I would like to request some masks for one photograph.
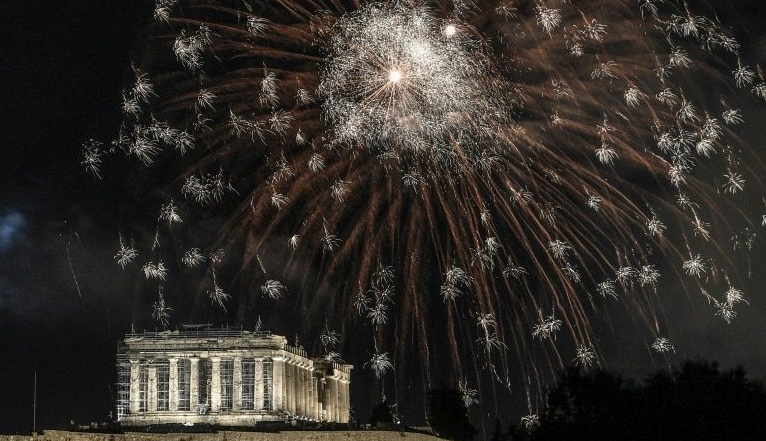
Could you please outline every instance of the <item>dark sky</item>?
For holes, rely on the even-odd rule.
[[[120,335],[129,330],[135,312],[133,285],[113,263],[119,219],[117,196],[108,179],[97,186],[80,165],[79,145],[89,138],[111,140],[120,124],[119,91],[130,80],[129,46],[151,14],[151,0],[6,0],[0,3],[3,24],[0,28],[0,89],[3,99],[0,108],[0,433],[28,431],[32,424],[33,377],[36,369],[38,377],[38,428],[64,427],[71,419],[81,422],[106,420],[113,408],[115,348]],[[685,348],[678,356],[715,358],[728,368],[741,362],[752,377],[766,379],[766,343],[763,328],[766,312],[764,244],[754,254],[754,276],[746,290],[751,303],[729,327],[705,310],[693,310],[683,297],[667,304],[667,315],[679,318],[670,321],[677,346]],[[748,57],[764,62],[766,9],[756,0],[731,1],[720,4],[728,20],[745,31]],[[626,354],[647,354],[616,324],[613,342],[601,342],[615,361],[611,366],[636,375],[653,368]],[[766,112],[760,111],[761,122],[766,118]]]
[[[31,426],[34,370],[38,371],[38,427],[63,427],[72,419],[79,421],[106,420],[112,407],[115,348],[120,335],[130,328],[130,284],[109,266],[114,249],[115,202],[108,186],[96,186],[79,167],[79,145],[90,137],[110,140],[120,124],[119,92],[130,72],[128,52],[131,40],[151,14],[151,1],[87,0],[45,1],[12,0],[0,3],[4,25],[0,28],[2,101],[0,112],[0,308],[0,433],[27,431]]]

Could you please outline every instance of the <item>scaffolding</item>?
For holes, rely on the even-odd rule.
[[[168,360],[160,360],[155,363],[157,379],[157,411],[164,411],[169,410],[169,377],[170,369]]]
[[[273,362],[271,358],[267,358],[263,360],[263,372],[262,376],[263,386],[263,409],[272,409],[273,399],[272,400],[273,392]]]
[[[184,325],[182,330],[174,331],[148,331],[127,333],[125,336],[126,339],[140,338],[145,341],[160,340],[167,340],[171,338],[207,338],[214,339],[244,337],[254,337],[265,338],[273,335],[268,331],[248,331],[239,329],[223,328],[216,328],[212,329],[201,327],[207,325]]]
[[[126,346],[122,343],[118,345],[117,354],[117,385],[116,409],[117,421],[121,421],[124,416],[129,412],[130,398],[130,362],[128,358]]]
[[[148,411],[148,364],[144,361],[139,362],[138,379],[138,411],[143,412]]]
[[[191,361],[188,359],[178,359],[178,410],[187,411],[191,409],[190,405],[191,367]]]
[[[232,409],[233,399],[233,370],[234,362],[230,359],[226,359],[220,361],[220,383],[221,399],[220,410],[224,411]]]
[[[241,408],[244,410],[253,410],[255,405],[254,401],[255,395],[255,360],[252,358],[246,358],[242,360],[242,399]]]

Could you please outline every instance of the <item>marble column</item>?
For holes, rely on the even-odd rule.
[[[313,371],[310,380],[310,406],[311,412],[310,416],[313,418],[318,419],[320,418],[319,402],[318,397],[318,380],[314,375],[313,377]]]
[[[306,396],[305,391],[305,368],[302,362],[301,364],[298,365],[298,374],[296,380],[297,392],[298,396],[297,407],[297,412],[299,415],[306,416],[305,399]]]
[[[331,385],[332,381],[330,377],[325,377],[324,385],[323,390],[323,401],[324,417],[326,421],[333,421],[333,412],[331,400]]]
[[[169,358],[169,411],[177,411],[179,403],[178,370],[178,358]]]
[[[330,386],[331,380],[329,377],[325,377],[323,382],[322,389],[322,399],[323,417],[325,421],[332,421],[332,412],[330,400]]]
[[[337,378],[335,378],[335,421],[340,422],[342,417],[340,412],[343,410],[340,406],[340,380]]]
[[[300,362],[296,366],[295,384],[296,392],[296,414],[305,415],[305,412],[303,404],[303,366]]]
[[[233,362],[233,385],[232,410],[240,410],[242,402],[242,389],[243,391],[242,382],[242,357],[234,357]]]
[[[339,383],[337,377],[334,377],[332,383],[332,389],[331,398],[333,402],[333,413],[335,422],[339,422],[340,420],[339,396],[338,394],[339,388]]]
[[[338,422],[339,420],[338,394],[338,383],[337,378],[332,378],[331,387],[331,398],[333,413],[333,421]]]
[[[273,376],[272,409],[284,409],[284,380],[285,368],[284,357],[278,356],[273,358]]]
[[[334,415],[336,423],[341,421],[341,416],[340,411],[341,411],[339,399],[340,398],[339,393],[339,389],[340,383],[337,377],[333,381],[333,388],[334,410]]]
[[[140,411],[139,391],[140,373],[140,365],[138,360],[130,360],[130,375],[129,398],[129,413],[136,413]]]
[[[149,412],[157,412],[157,369],[155,364],[152,361],[148,368],[148,374],[147,397],[147,406]]]
[[[311,415],[310,403],[311,373],[308,365],[303,368],[302,373],[303,374],[302,378],[303,380],[302,384],[303,398],[303,403],[304,413],[306,417]]]
[[[199,399],[199,358],[195,357],[191,357],[190,360],[190,410],[195,411],[198,409]]]
[[[256,358],[254,365],[254,409],[259,410],[264,408],[264,397],[263,358]]]
[[[289,359],[285,359],[283,363],[284,369],[284,379],[282,387],[283,389],[283,395],[284,399],[283,404],[285,410],[292,413],[292,403],[291,390],[290,383],[292,379],[291,364]]]
[[[210,394],[211,412],[217,412],[220,410],[221,402],[221,371],[220,367],[221,357],[211,357],[212,364],[211,377],[211,389]]]
[[[289,360],[287,365],[289,374],[288,381],[286,385],[286,389],[287,395],[289,399],[289,403],[288,408],[290,412],[295,413],[297,412],[296,399],[296,386],[295,388],[296,380],[296,366],[293,360]]]
[[[337,384],[338,388],[339,404],[338,402],[339,412],[339,422],[344,423],[348,423],[349,417],[348,394],[348,383],[344,381],[339,381]]]
[[[318,418],[321,420],[327,420],[326,416],[327,412],[325,404],[325,378],[317,378],[317,396]]]
[[[301,373],[301,368],[300,364],[296,363],[293,366],[293,383],[292,381],[293,388],[294,406],[294,410],[296,414],[301,414],[302,410],[301,403],[301,387],[300,383]]]
[[[292,381],[294,405],[294,412],[297,414],[301,414],[301,408],[300,401],[301,397],[300,376],[301,366],[296,363],[293,366],[293,381]]]

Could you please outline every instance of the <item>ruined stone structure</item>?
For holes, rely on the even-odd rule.
[[[351,431],[347,430],[339,431],[301,431],[263,432],[238,432],[198,433],[170,433],[166,434],[133,432],[117,434],[57,431],[46,430],[43,435],[32,437],[28,435],[0,435],[0,441],[304,441],[308,440],[317,441],[439,441],[440,439],[427,434],[395,431]]]
[[[123,426],[137,426],[167,424],[209,424],[225,426],[252,426],[264,422],[302,420],[347,423],[349,416],[349,389],[351,365],[340,364],[322,359],[309,359],[303,349],[288,345],[286,338],[265,332],[187,327],[180,331],[148,332],[127,334],[118,351],[118,391],[117,418]]]

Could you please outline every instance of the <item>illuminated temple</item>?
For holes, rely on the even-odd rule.
[[[118,351],[118,388],[117,419],[124,426],[142,426],[172,424],[207,424],[223,426],[254,426],[268,422],[317,421],[347,423],[349,418],[349,390],[351,365],[341,364],[319,358],[308,358],[304,349],[287,345],[287,338],[266,332],[251,332],[238,330],[186,327],[180,331],[148,332],[127,334]]]

